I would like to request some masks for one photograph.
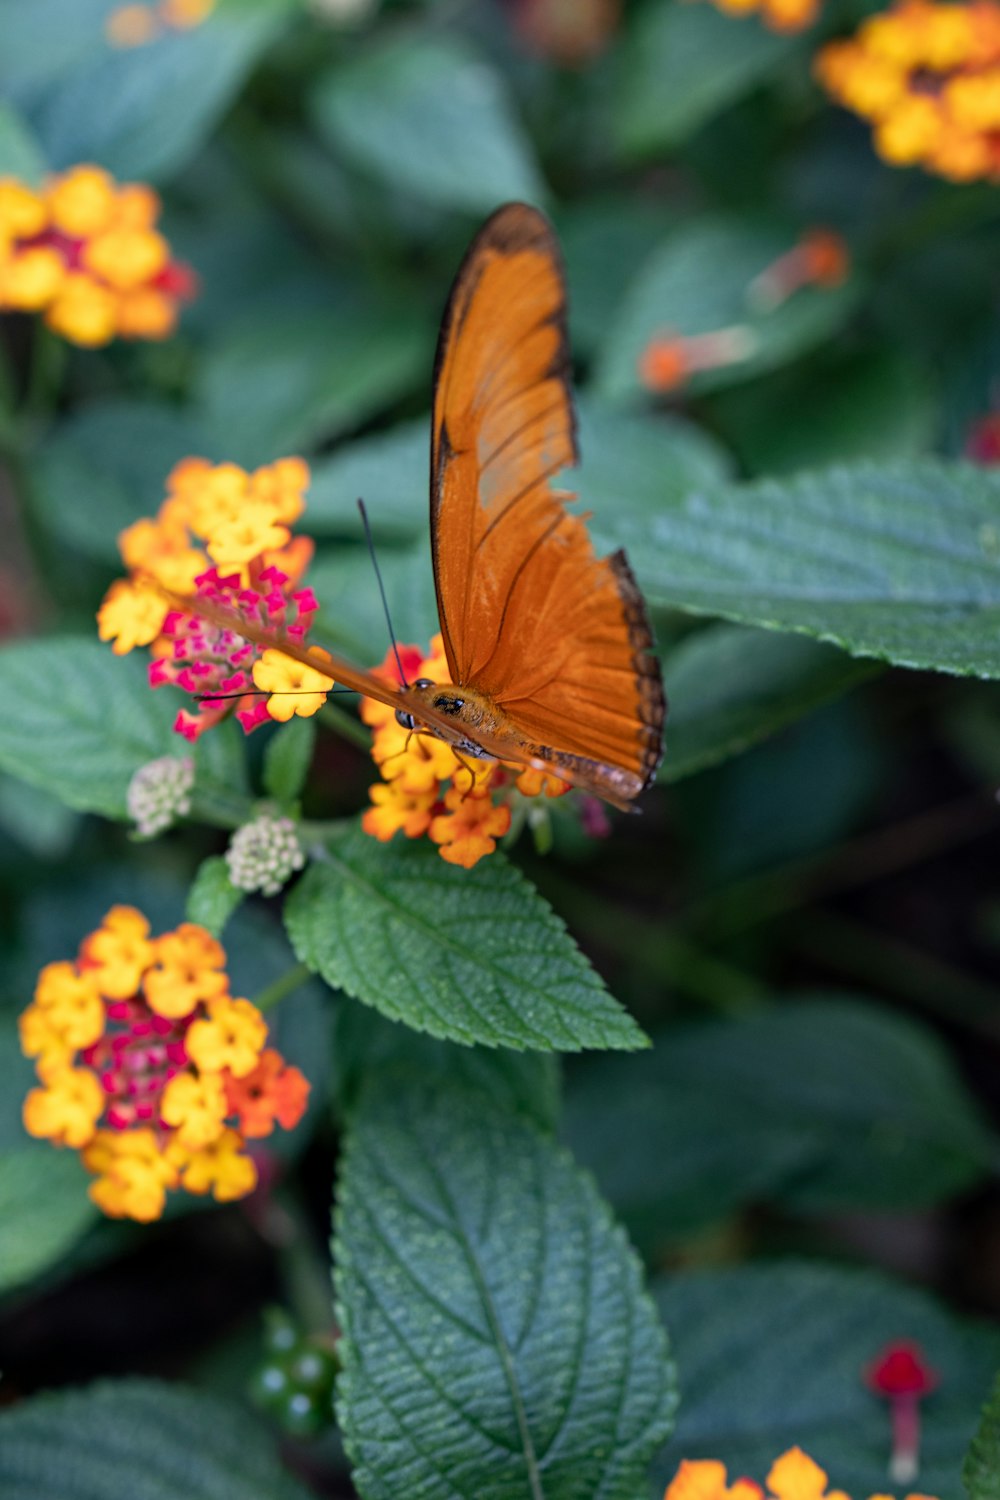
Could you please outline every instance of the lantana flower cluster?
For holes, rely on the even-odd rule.
[[[84,1165],[94,1178],[89,1195],[107,1215],[151,1222],[163,1213],[168,1189],[177,1189],[226,1201],[245,1197],[256,1186],[257,1170],[245,1143],[270,1135],[276,1123],[291,1129],[304,1113],[309,1086],[302,1074],[268,1046],[268,1025],[249,1000],[230,995],[224,948],[202,927],[189,923],[155,938],[143,913],[131,907],[116,906],[82,943],[75,961],[50,963],[41,972],[32,1003],[19,1019],[22,1048],[35,1061],[39,1084],[26,1098],[22,1115],[28,1133],[80,1151]]]
[[[821,7],[821,0],[713,0],[718,9],[733,17],[741,17],[755,13],[772,32],[791,33],[802,31],[813,25],[818,18]]]
[[[172,606],[156,585],[176,595],[193,595],[213,606],[304,643],[318,604],[310,589],[296,587],[313,555],[313,541],[289,530],[303,511],[310,470],[300,458],[286,458],[250,473],[233,464],[213,465],[201,458],[188,458],[176,466],[167,480],[167,497],[155,518],[139,520],[120,535],[119,546],[131,576],[112,585],[98,613],[99,634],[119,655],[148,644],[154,650],[149,670],[151,687],[175,684],[196,698],[195,710],[180,709],[174,728],[190,742],[232,711],[247,733],[269,720],[314,713],[324,701],[332,680],[272,650],[261,649],[237,632]],[[269,701],[264,695],[275,692],[283,695]]]
[[[105,25],[106,37],[111,44],[122,49],[146,44],[171,31],[186,30],[200,25],[215,8],[216,0],[147,0],[146,4],[138,0],[120,6],[108,15]]]
[[[160,340],[169,337],[175,329],[180,303],[194,295],[195,281],[191,269],[173,259],[169,244],[156,227],[161,205],[156,193],[144,184],[120,184],[98,166],[82,165],[54,177],[38,191],[15,177],[0,178],[0,310],[40,313],[51,330],[75,344],[91,347],[105,345],[115,338]]]
[[[741,1477],[729,1482],[725,1465],[717,1460],[695,1460],[682,1462],[676,1475],[665,1491],[664,1500],[851,1500],[842,1490],[828,1490],[828,1477],[825,1471],[800,1448],[794,1447],[781,1455],[771,1467],[763,1487],[752,1479]],[[910,1493],[905,1500],[934,1500],[934,1497]],[[893,1500],[889,1495],[872,1495],[869,1500]]]
[[[973,0],[969,3],[937,3],[933,0],[906,0],[864,21],[853,39],[830,43],[816,56],[816,76],[833,98],[873,124],[875,150],[892,165],[917,165],[956,182],[1000,178],[1000,5],[993,0]]]
[[[446,861],[469,868],[497,848],[497,841],[511,829],[512,805],[519,797],[560,796],[571,790],[568,784],[548,773],[502,765],[496,761],[467,758],[432,735],[409,730],[397,722],[393,708],[367,698],[361,702],[361,716],[374,730],[372,756],[384,779],[370,788],[371,806],[362,817],[363,830],[382,841],[388,841],[401,829],[408,839],[428,835]],[[430,653],[426,656],[414,645],[399,646],[399,660],[408,682],[424,678],[443,684],[450,678],[440,633],[431,640]],[[396,685],[400,684],[399,667],[392,649],[374,674]]]

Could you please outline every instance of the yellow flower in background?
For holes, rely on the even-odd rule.
[[[192,297],[196,285],[191,269],[172,259],[169,244],[154,227],[161,206],[153,190],[141,184],[119,184],[102,168],[83,164],[53,178],[37,191],[14,177],[0,178],[0,310],[42,314],[48,326],[70,342],[86,347],[99,347],[117,338],[162,340],[174,333],[180,303]]]
[[[105,34],[109,43],[116,48],[126,49],[147,44],[172,31],[187,30],[197,26],[207,19],[215,7],[216,0],[151,0],[151,4],[135,0],[112,10],[105,23]]]
[[[1000,180],[1000,5],[994,0],[970,0],[966,3],[939,3],[935,0],[902,0],[898,5],[863,22],[853,39],[830,43],[817,54],[814,74],[833,99],[872,123],[875,149],[891,165],[917,166],[953,181]]]
[[[106,1214],[146,1222],[162,1214],[168,1191],[180,1187],[228,1201],[253,1190],[257,1169],[244,1150],[247,1137],[267,1136],[277,1123],[291,1129],[304,1112],[309,1087],[302,1074],[268,1046],[268,1028],[261,1013],[248,1000],[231,998],[223,948],[207,931],[190,922],[155,939],[143,914],[131,907],[114,907],[97,930],[82,941],[76,961],[50,963],[40,973],[33,1002],[19,1019],[22,1050],[35,1060],[40,1086],[29,1091],[22,1112],[28,1134],[81,1151],[84,1166],[94,1176],[90,1196]]]
[[[156,516],[139,520],[119,535],[120,552],[132,576],[111,585],[98,613],[99,636],[121,655],[139,646],[154,645],[150,685],[176,684],[196,698],[196,712],[180,709],[174,728],[190,741],[231,713],[247,732],[267,722],[316,713],[333,682],[318,671],[298,665],[280,653],[255,646],[238,634],[238,615],[303,642],[319,605],[310,589],[296,587],[313,556],[313,542],[306,536],[292,536],[288,527],[303,513],[310,472],[304,461],[291,456],[253,471],[192,457],[178,463],[167,479],[167,495]],[[176,595],[196,595],[235,618],[231,629],[172,607],[158,586]]]
[[[819,16],[821,0],[712,0],[718,9],[733,17],[741,17],[751,14],[757,14],[766,27],[772,31],[788,33],[799,32],[813,25]]]

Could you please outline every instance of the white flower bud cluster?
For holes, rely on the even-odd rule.
[[[265,895],[276,895],[293,873],[304,866],[305,856],[299,844],[294,822],[290,818],[262,815],[241,828],[233,835],[226,856],[231,883],[236,887],[249,892],[258,891]]]
[[[177,818],[190,812],[191,802],[190,794],[195,778],[194,758],[165,756],[147,763],[139,768],[132,777],[126,795],[126,804],[129,815],[136,824],[138,833],[145,837],[153,837],[171,826]]]

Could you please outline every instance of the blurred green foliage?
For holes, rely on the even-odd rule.
[[[813,51],[873,7],[831,0],[814,32],[784,37],[691,0],[630,0],[594,55],[572,67],[529,41],[525,20],[544,0],[221,0],[203,25],[116,50],[103,31],[112,0],[0,0],[0,172],[31,182],[85,160],[158,188],[171,248],[197,271],[199,291],[170,342],[68,349],[23,318],[4,318],[0,440],[7,463],[0,678],[0,1364],[11,1410],[0,1417],[0,1493],[88,1500],[198,1493],[208,1500],[313,1494],[506,1500],[658,1497],[683,1457],[716,1457],[760,1480],[781,1450],[798,1442],[855,1495],[886,1491],[890,1419],[861,1372],[886,1341],[919,1339],[942,1380],[926,1408],[921,1491],[959,1500],[961,1464],[999,1358],[997,844],[1000,480],[961,457],[998,398],[1000,193],[989,183],[959,188],[880,164],[859,124],[831,108],[809,78]],[[369,666],[385,654],[385,624],[354,501],[366,499],[398,637],[425,648],[437,622],[427,539],[428,416],[435,333],[452,275],[478,222],[511,197],[551,214],[565,255],[580,411],[579,490],[601,550],[625,546],[653,612],[671,706],[661,785],[603,841],[586,837],[569,806],[553,802],[547,829],[465,872],[402,840],[384,847],[355,829],[372,768],[358,748],[310,721],[244,739],[230,723],[198,743],[195,807],[185,827],[152,844],[127,837],[125,793],[138,766],[172,750],[175,702],[94,639],[93,611],[119,568],[116,533],[160,504],[167,472],[189,453],[251,466],[301,452],[314,473],[303,529],[316,538],[317,637]],[[245,1207],[175,1211],[155,1228],[98,1222],[77,1157],[27,1139],[19,1105],[33,1078],[15,1031],[41,965],[68,956],[114,901],[139,904],[159,929],[189,917],[223,933],[236,993],[271,996],[278,1044],[312,1081],[311,1106]],[[220,831],[247,820],[261,798],[334,833],[281,909],[230,886]],[[658,397],[640,376],[649,341],[736,328],[747,352]],[[817,226],[841,235],[851,264],[840,286],[805,285],[770,308],[752,291],[764,271]],[[300,1369],[308,1412],[290,1404],[292,1358],[341,1333],[336,1438],[327,1365]],[[965,1470],[972,1500],[995,1496],[996,1395]],[[259,1309],[277,1298],[292,1310],[295,1352],[258,1330]],[[246,1417],[247,1385],[264,1362],[255,1390],[277,1425]],[[563,24],[582,30],[600,7],[563,5]],[[327,1246],[331,1190],[337,1203],[332,1301]],[[277,1428],[305,1441],[276,1458]],[[85,1392],[35,1393],[99,1377]]]

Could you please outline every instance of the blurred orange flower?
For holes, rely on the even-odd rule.
[[[140,184],[120,185],[102,168],[83,164],[53,178],[38,192],[12,176],[0,179],[0,311],[40,312],[51,329],[72,343],[88,347],[102,346],[115,338],[161,340],[175,332],[180,303],[193,297],[197,283],[190,268],[172,259],[169,244],[154,227],[161,208],[154,190]]]

